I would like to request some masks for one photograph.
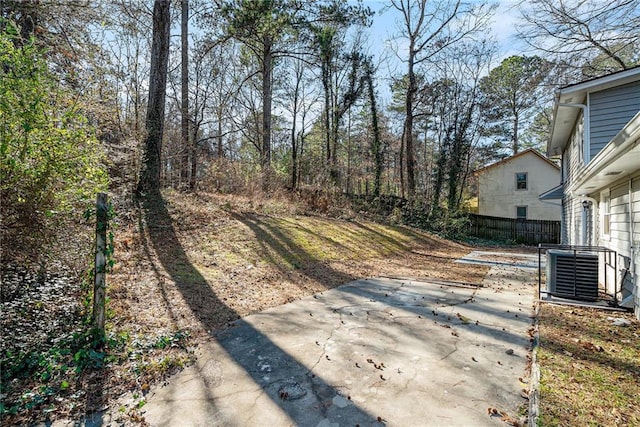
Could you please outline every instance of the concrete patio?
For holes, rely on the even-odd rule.
[[[197,363],[173,377],[166,385],[151,390],[143,410],[146,421],[155,426],[281,426],[406,425],[461,426],[505,425],[501,418],[487,414],[491,407],[517,418],[518,410],[528,402],[522,396],[530,343],[529,331],[532,325],[533,299],[537,286],[537,264],[531,262],[531,255],[493,252],[473,252],[459,262],[487,264],[491,268],[481,286],[439,281],[384,277],[360,280],[269,310],[243,318],[199,349]]]

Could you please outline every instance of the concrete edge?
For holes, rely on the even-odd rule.
[[[539,413],[540,389],[540,370],[537,361],[537,352],[539,345],[539,314],[541,302],[539,299],[536,303],[534,311],[533,337],[531,355],[531,363],[529,384],[529,400],[528,421],[528,425],[533,427],[538,425]]]
[[[403,280],[413,282],[426,282],[439,285],[457,287],[471,289],[486,288],[487,286],[481,283],[476,283],[456,281],[446,280],[441,279],[433,277],[417,277],[395,276],[382,275],[375,277],[378,278],[383,278],[395,280]],[[364,280],[375,279],[375,278],[368,278]],[[353,283],[350,282],[346,284]]]

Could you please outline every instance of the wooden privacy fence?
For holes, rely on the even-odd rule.
[[[470,226],[469,234],[476,237],[485,238],[493,240],[508,240],[526,244],[552,243],[556,244],[560,243],[560,236],[561,230],[560,221],[542,220],[530,220],[495,217],[469,214]]]

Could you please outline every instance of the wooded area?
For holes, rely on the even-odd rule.
[[[315,213],[330,214],[335,206],[392,223],[435,231],[446,237],[461,237],[469,226],[468,205],[477,190],[473,170],[531,147],[543,151],[549,135],[554,88],[640,65],[640,0],[580,1],[530,0],[508,5],[486,1],[440,0],[391,0],[384,2],[333,0],[103,0],[1,0],[0,5],[0,227],[2,268],[20,272],[23,265],[40,284],[56,269],[72,276],[78,285],[72,298],[85,299],[88,266],[91,262],[93,225],[82,219],[95,216],[95,194],[107,191],[117,214],[116,225],[137,228],[145,245],[144,230],[156,237],[172,227],[162,191],[193,201],[202,193],[249,198],[249,210],[266,199],[299,201]],[[78,333],[75,339],[78,370],[97,362],[91,349],[107,345],[105,337]],[[491,31],[506,12],[515,19],[514,40],[527,51],[505,53],[507,42]],[[30,353],[2,348],[2,360],[35,373],[42,360]],[[372,34],[373,23],[387,21],[387,37]],[[15,369],[3,372],[2,386],[13,379]],[[63,382],[48,398],[70,387]],[[13,298],[11,292],[2,290],[3,301]],[[0,405],[0,415],[10,410]]]
[[[459,211],[474,189],[470,174],[473,169],[531,146],[543,150],[548,132],[553,87],[638,64],[637,1],[617,0],[611,3],[578,3],[557,6],[549,0],[520,5],[520,37],[538,54],[513,56],[500,60],[499,45],[490,32],[492,20],[502,6],[486,2],[394,0],[378,12],[397,16],[390,40],[368,40],[367,30],[376,16],[367,2],[278,0],[114,2],[46,2],[27,0],[2,2],[2,27],[10,62],[29,50],[28,58],[72,105],[79,131],[88,132],[83,145],[94,135],[99,146],[92,155],[105,159],[95,164],[96,170],[108,167],[112,188],[125,184],[140,194],[166,187],[188,190],[242,191],[260,187],[267,193],[281,189],[320,189],[335,193],[391,195],[426,201],[434,218]],[[24,148],[12,143],[5,126],[3,203],[4,233],[29,209],[9,195],[18,177],[14,160],[24,161]],[[50,191],[40,185],[27,185],[34,203]],[[17,78],[13,65],[5,67],[3,82]],[[385,42],[393,61],[372,47]],[[21,132],[30,137],[31,126],[23,123]],[[32,90],[42,90],[40,79]]]

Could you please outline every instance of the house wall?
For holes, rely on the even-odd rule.
[[[610,186],[599,190],[590,195],[598,200],[598,209],[594,210],[595,230],[595,244],[616,251],[617,255],[617,273],[610,269],[605,269],[602,265],[600,272],[600,282],[604,283],[604,274],[607,274],[608,292],[613,292],[614,274],[618,274],[618,290],[622,285],[622,276],[619,272],[625,269],[633,271],[635,290],[633,291],[635,303],[636,316],[640,317],[640,169],[632,175],[621,179]],[[603,219],[605,210],[603,205],[604,201],[600,196],[603,191],[608,192],[610,199],[610,235],[604,235]]]
[[[550,164],[533,153],[527,153],[484,171],[479,176],[479,214],[483,215],[507,218],[516,218],[516,206],[527,206],[527,219],[548,220],[561,220],[561,209],[559,203],[544,202],[537,199],[539,195],[560,183],[560,171]],[[527,190],[516,190],[516,180],[515,173],[527,172]]]
[[[617,279],[619,289],[622,285],[622,272],[626,269],[633,272],[629,285],[632,289],[636,317],[640,318],[640,167],[630,175],[623,177],[604,188],[596,188],[587,196],[595,202],[585,216],[582,205],[583,197],[571,193],[572,185],[586,168],[583,148],[584,118],[581,110],[578,117],[570,138],[562,154],[562,176],[565,190],[562,213],[562,243],[569,245],[588,245],[603,246],[616,252],[616,269],[604,267],[601,262],[599,281],[604,284],[605,274],[609,293],[613,292],[614,279]],[[607,145],[640,110],[640,82],[635,82],[630,84],[589,94],[590,130],[589,161]],[[608,235],[604,234],[603,218],[605,210],[603,192],[609,196],[610,231]],[[583,224],[586,220],[589,240],[583,241]]]
[[[590,127],[590,158],[595,157],[609,141],[611,141],[624,126],[637,114],[640,109],[640,81],[605,90],[594,92],[589,94]]]
[[[600,282],[604,284],[604,275],[607,274],[608,292],[613,292],[614,275],[618,274],[618,283],[620,287],[620,269],[627,267],[633,262],[635,270],[635,286],[636,314],[640,316],[640,192],[640,170],[631,176],[622,178],[606,188],[598,188],[587,196],[597,201],[584,216],[583,213],[582,198],[568,192],[564,194],[562,217],[563,222],[562,243],[570,245],[587,245],[602,246],[616,251],[618,273],[612,269],[601,266],[600,273]],[[585,167],[582,154],[583,119],[580,115],[570,141],[563,154],[563,166],[567,169],[562,172],[568,184],[574,181],[576,177]],[[603,191],[608,191],[610,199],[610,235],[604,235],[603,224],[603,210],[601,195]],[[630,219],[633,218],[633,239],[634,247],[638,248],[635,253],[631,254]],[[632,206],[630,214],[629,207],[629,179],[632,185]],[[587,241],[583,241],[583,223],[587,220]]]
[[[584,126],[582,112],[578,118],[570,140],[566,147],[562,155],[563,160],[562,164],[564,169],[562,173],[565,182],[573,182],[578,174],[584,167],[582,149],[583,140],[582,138]],[[582,207],[579,201],[574,199],[569,192],[565,192],[563,200],[562,215],[563,226],[561,240],[562,244],[575,245],[581,245],[582,215]]]

